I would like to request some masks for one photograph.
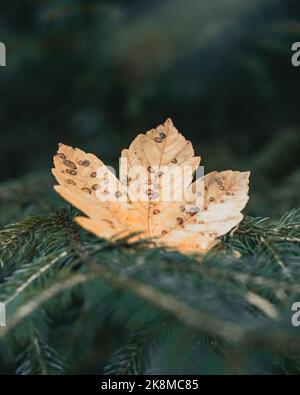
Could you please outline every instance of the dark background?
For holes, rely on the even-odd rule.
[[[284,211],[299,206],[300,169],[299,108],[300,69],[291,65],[291,47],[293,42],[300,41],[300,5],[298,0],[226,0],[108,1],[50,0],[22,1],[10,0],[0,4],[0,40],[7,45],[7,66],[0,69],[0,200],[6,198],[5,189],[17,181],[27,183],[34,178],[38,188],[50,191],[54,180],[50,174],[51,160],[59,141],[94,153],[109,164],[115,165],[122,148],[127,147],[137,133],[144,132],[171,117],[180,131],[191,140],[206,170],[247,169],[252,171],[250,197],[247,212],[253,215],[281,215]]]

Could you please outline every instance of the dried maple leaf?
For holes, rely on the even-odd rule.
[[[132,238],[150,238],[154,245],[160,245],[178,250],[185,253],[205,253],[218,242],[218,237],[232,230],[243,218],[242,211],[248,200],[248,185],[250,172],[228,171],[210,173],[193,181],[193,174],[200,164],[200,157],[195,157],[192,144],[179,133],[169,118],[164,124],[143,134],[139,134],[127,149],[122,151],[120,170],[120,180],[95,155],[60,144],[58,152],[54,159],[53,173],[60,185],[55,186],[55,190],[66,200],[84,213],[86,217],[77,217],[76,220],[81,226],[99,237],[108,239],[112,238],[117,239],[133,234],[138,234]]]

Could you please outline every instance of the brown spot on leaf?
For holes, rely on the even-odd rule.
[[[162,132],[159,134],[159,135],[161,139],[165,139],[166,138],[166,134]]]
[[[97,174],[96,172],[92,172],[90,175],[91,178],[96,178]]]
[[[89,194],[91,194],[91,190],[89,188],[85,187],[81,189],[83,191]]]
[[[71,179],[68,179],[66,180],[67,184],[72,185],[76,185],[76,182],[75,181]]]
[[[76,169],[77,169],[76,165],[71,161],[66,159],[62,162],[66,165],[64,166],[66,166],[70,168],[75,170]]]
[[[66,173],[67,173],[74,176],[78,174],[77,173],[75,170],[71,169],[66,169]]]
[[[66,159],[66,155],[62,153],[57,153],[57,156],[62,159],[65,160]]]
[[[113,225],[113,222],[112,221],[107,219],[103,219],[103,222],[105,222],[109,224]]]
[[[82,160],[84,161],[80,160],[78,162],[79,165],[85,167],[89,167],[90,165],[90,161],[88,160]]]
[[[92,186],[92,190],[96,191],[97,190],[101,187],[100,186],[99,184],[95,184]]]
[[[186,211],[190,213],[192,215],[194,215],[200,211],[200,208],[197,206],[192,206],[190,207],[186,210]]]
[[[156,137],[155,140],[155,142],[160,143],[162,142],[162,139],[160,137]]]
[[[183,218],[178,217],[177,220],[178,224],[181,225],[182,225],[184,221]]]
[[[174,164],[176,164],[177,163],[177,159],[175,157],[171,162]]]
[[[154,211],[153,209],[153,214],[156,215],[160,213],[160,210],[156,209]]]

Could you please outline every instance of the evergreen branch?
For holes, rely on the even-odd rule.
[[[245,284],[249,286],[268,288],[277,293],[288,290],[292,293],[300,293],[300,284],[289,281],[284,281],[246,273],[231,269],[232,268],[208,267],[209,266],[201,267],[198,265],[191,265],[187,268],[180,264],[174,263],[172,269],[190,271],[194,273],[216,277],[220,279],[229,279]],[[169,264],[165,268],[170,269]]]
[[[76,245],[74,248],[83,261],[89,268],[89,269],[96,273],[106,280],[112,285],[130,292],[146,300],[152,304],[170,313],[187,325],[199,330],[219,336],[220,332],[219,328],[222,328],[222,335],[224,338],[237,340],[245,333],[239,325],[219,320],[197,310],[183,302],[178,300],[174,296],[165,293],[149,285],[107,269],[102,266],[97,265],[86,251]]]
[[[10,225],[6,228],[0,231],[0,260],[3,266],[3,257],[1,260],[1,257],[8,255],[12,256],[15,251],[21,246],[25,243],[29,243],[35,232],[39,229],[45,224],[49,222],[48,218],[38,216],[30,217],[26,219]]]
[[[16,372],[17,374],[26,375],[38,374],[41,375],[55,375],[64,374],[66,366],[60,356],[54,348],[48,345],[46,341],[42,337],[40,333],[36,328],[32,328],[29,332],[29,338],[27,339],[27,343],[23,350],[20,354],[17,359],[18,367]]]
[[[62,292],[87,281],[91,280],[92,276],[80,274],[76,274],[71,276],[70,278],[64,281],[58,282],[38,295],[36,295],[30,300],[26,303],[17,309],[14,315],[10,318],[9,325],[3,329],[0,333],[0,337],[4,336],[19,323],[24,319],[31,315],[35,311],[39,309],[44,303],[56,296]]]
[[[38,260],[38,262],[34,262],[30,264],[24,265],[23,264],[22,268],[13,273],[11,277],[0,286],[0,295],[7,293],[10,289],[14,289],[17,284],[20,284],[13,294],[7,298],[4,302],[6,305],[10,303],[15,299],[27,288],[35,281],[53,266],[61,259],[67,255],[67,252],[63,252],[54,258],[48,263],[50,257],[43,258]],[[26,278],[29,274],[30,278]],[[39,263],[41,260],[41,266]],[[33,274],[30,274],[33,270]],[[4,287],[4,292],[2,291]]]
[[[153,331],[149,331],[145,330],[131,334],[124,344],[122,344],[121,348],[115,351],[110,359],[104,369],[104,374],[109,375],[119,375],[142,374],[146,369],[148,360],[148,356],[149,348],[152,342],[155,338],[157,334],[157,328]]]
[[[294,263],[299,253],[298,243],[297,216],[291,214],[280,224],[248,218],[235,233],[224,238],[223,245],[234,252],[236,248],[242,252],[241,259],[236,259],[222,250],[214,251],[201,258],[201,265],[196,257],[188,257],[158,249],[147,250],[147,244],[139,243],[134,246],[127,246],[127,241],[111,243],[103,242],[86,235],[73,221],[72,210],[61,210],[45,220],[41,235],[42,242],[37,249],[38,257],[25,266],[17,255],[15,261],[19,268],[1,284],[2,295],[6,294],[8,304],[22,294],[23,298],[18,299],[20,304],[10,318],[8,326],[1,331],[1,336],[20,330],[26,322],[32,322],[36,312],[45,304],[48,312],[52,305],[46,303],[59,294],[70,295],[67,291],[81,284],[88,286],[80,288],[80,298],[84,302],[89,295],[90,281],[101,280],[99,293],[101,298],[105,293],[104,283],[110,284],[108,294],[112,305],[126,311],[126,299],[120,296],[117,300],[114,290],[119,289],[132,296],[133,302],[143,301],[154,309],[165,313],[164,317],[172,317],[197,333],[204,333],[215,339],[222,339],[238,346],[245,352],[254,345],[280,351],[287,350],[299,345],[299,337],[292,333],[284,333],[281,326],[282,310],[266,292],[270,288],[280,300],[300,294],[300,286],[297,280],[297,267]],[[130,335],[125,345],[113,355],[106,369],[107,372],[142,372],[147,361],[147,352],[157,337],[158,322],[146,331],[137,330],[132,326],[134,333],[140,333],[141,338]],[[237,324],[234,319],[215,313],[213,303],[218,303],[217,288],[222,288],[225,296],[234,299],[232,306],[238,307],[239,311],[250,309],[253,322],[243,321]],[[165,269],[178,273],[177,277],[169,275],[169,279],[175,281],[179,290],[184,286],[188,295],[200,298],[196,306],[181,291],[174,295],[174,290],[165,289],[163,281],[168,277],[164,273]],[[28,343],[35,354],[28,352],[28,360],[38,360],[42,352],[38,339],[27,332]],[[207,286],[215,288],[214,300],[208,313],[201,299]],[[271,330],[259,322],[260,312],[272,319],[278,318],[278,330]],[[38,279],[43,278],[53,267],[57,267],[56,276],[45,276],[46,280],[41,290]],[[268,253],[268,259],[272,264],[271,268],[266,266],[262,259],[262,252]],[[43,361],[39,362],[37,371],[44,372]],[[48,346],[48,339],[42,335],[43,344]],[[288,270],[291,275],[288,279],[282,275]],[[274,262],[284,271],[276,271]],[[94,320],[95,332],[100,320]],[[229,281],[225,285],[220,282],[221,278]],[[73,270],[61,271],[62,266]],[[54,308],[53,315],[57,318],[58,312]],[[258,291],[248,288],[259,287]],[[251,329],[256,322],[256,330]],[[162,283],[156,280],[161,277]],[[56,264],[62,259],[61,265]],[[242,302],[242,298],[248,303]],[[63,309],[61,304],[59,311]]]
[[[298,237],[281,237],[279,236],[274,238],[275,241],[279,241],[283,242],[299,244],[300,246],[300,238]]]
[[[142,283],[133,279],[118,275],[118,274],[103,267],[93,264],[92,268],[92,272],[99,275],[114,286],[131,292],[173,315],[178,319],[195,329],[210,333],[213,335],[220,336],[220,328],[222,328],[222,336],[230,340],[238,341],[244,334],[244,330],[237,324],[226,322],[211,317],[206,314],[199,311],[178,300],[173,296],[158,290],[147,284]],[[89,275],[77,274],[62,282],[54,285],[47,290],[42,292],[32,300],[21,306],[11,318],[8,327],[3,330],[0,334],[1,337],[10,329],[14,327],[22,320],[28,316],[47,301],[65,290],[73,287],[81,283],[91,280],[95,276]],[[84,256],[85,261],[88,263],[91,270],[91,261]]]
[[[249,303],[253,305],[263,312],[264,314],[272,319],[277,319],[278,317],[278,312],[274,305],[272,304],[267,300],[258,295],[253,292],[248,291],[245,295],[245,297]]]
[[[283,271],[286,271],[286,265],[284,261],[281,258],[278,253],[272,245],[263,237],[260,238],[261,243],[265,246],[267,250],[271,255],[274,259],[275,262],[280,266]]]

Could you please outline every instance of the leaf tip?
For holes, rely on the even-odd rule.
[[[174,126],[174,125],[172,120],[169,116],[164,123],[164,125]]]
[[[249,179],[250,175],[251,175],[251,171],[244,171],[243,173],[245,177],[245,178]]]

